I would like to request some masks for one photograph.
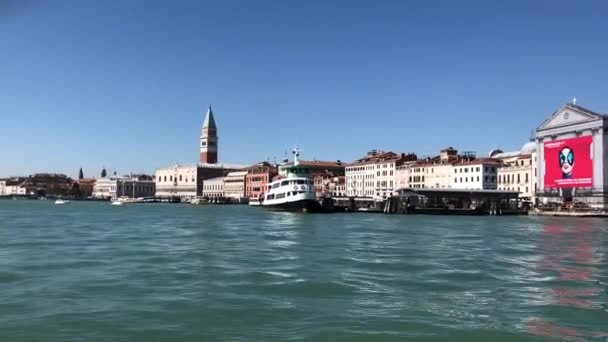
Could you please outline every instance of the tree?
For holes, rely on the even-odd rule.
[[[79,171],[79,174],[78,179],[80,180],[84,178],[83,173],[82,166]]]
[[[102,168],[101,174],[101,178],[105,178],[107,175],[107,173],[105,168],[106,167]]]
[[[82,196],[80,189],[80,187],[78,183],[74,183],[68,193],[71,197],[76,198],[81,198]]]

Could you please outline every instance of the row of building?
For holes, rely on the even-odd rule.
[[[372,150],[364,157],[348,165],[345,170],[346,186],[346,197],[369,197],[381,199],[385,199],[398,189],[409,188],[431,188],[473,190],[503,190],[519,192],[522,199],[531,200],[535,189],[536,169],[535,164],[536,156],[534,143],[526,143],[520,151],[508,152],[496,150],[491,151],[487,157],[477,157],[475,153],[469,152],[460,153],[452,147],[445,148],[434,157],[419,158],[414,153],[404,154]]]
[[[521,199],[543,204],[553,203],[576,202],[591,207],[608,208],[608,170],[605,166],[608,161],[608,115],[599,114],[576,104],[574,100],[552,113],[535,131],[534,137],[517,151],[492,150],[487,155],[479,156],[473,152],[460,152],[452,147],[447,147],[434,156],[420,157],[413,153],[401,153],[373,150],[351,164],[338,161],[302,161],[301,165],[308,168],[312,175],[318,197],[362,197],[380,200],[390,196],[399,189],[409,188],[416,189],[502,190],[518,192]],[[154,176],[107,177],[104,170],[100,179],[85,179],[80,172],[79,180],[73,181],[62,175],[41,174],[28,177],[0,180],[0,195],[38,194],[69,191],[98,198],[135,197],[180,198],[224,198],[238,200],[261,197],[265,193],[268,183],[283,176],[283,167],[290,164],[275,165],[266,161],[247,166],[222,163],[218,162],[218,132],[211,106],[205,117],[199,141],[199,162],[192,165],[176,165],[156,170]],[[74,191],[74,184],[78,184],[78,191]]]

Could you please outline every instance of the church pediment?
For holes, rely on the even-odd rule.
[[[582,107],[570,104],[567,104],[555,112],[538,127],[537,130],[541,130],[572,125],[603,119],[602,115],[590,111]]]

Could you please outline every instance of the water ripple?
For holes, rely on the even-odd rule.
[[[67,207],[41,201],[0,201],[0,327],[0,341],[48,340],[124,341],[139,340],[211,341],[306,340],[378,341],[425,340],[535,340],[547,337],[572,341],[605,341],[608,335],[608,270],[605,255],[608,245],[608,223],[598,219],[573,220],[532,217],[475,217],[393,216],[360,214],[312,215],[270,212],[244,206],[135,205],[116,208],[104,203],[73,203]]]

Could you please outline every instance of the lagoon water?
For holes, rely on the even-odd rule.
[[[321,215],[271,212],[245,206],[198,206],[167,204],[112,206],[107,203],[74,202],[60,207],[51,201],[4,201],[0,201],[0,341],[398,341],[407,340],[518,341],[533,340],[608,341],[608,220],[598,219],[567,219],[532,217],[463,217],[362,214],[331,214]]]

